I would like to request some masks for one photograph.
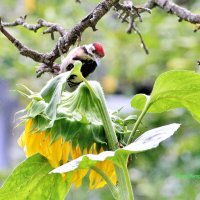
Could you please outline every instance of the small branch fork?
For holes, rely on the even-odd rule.
[[[127,34],[133,31],[138,34],[142,46],[148,55],[148,50],[144,42],[142,35],[138,29],[136,25],[136,19],[138,19],[140,23],[142,20],[141,13],[147,12],[150,13],[152,8],[158,7],[162,9],[167,12],[177,16],[180,21],[184,20],[197,25],[194,31],[198,31],[200,28],[200,15],[191,13],[190,11],[184,8],[177,5],[170,0],[148,0],[144,7],[135,7],[131,0],[127,0],[122,3],[118,0],[102,0],[86,17],[77,24],[70,30],[68,31],[58,24],[54,23],[48,22],[42,19],[39,19],[37,24],[30,24],[26,23],[27,16],[19,17],[15,22],[9,23],[3,22],[0,17],[0,30],[5,37],[13,43],[18,50],[21,55],[28,57],[41,64],[37,71],[37,77],[40,77],[43,73],[48,72],[54,74],[58,74],[59,70],[59,64],[55,63],[56,59],[60,57],[63,54],[68,52],[70,46],[75,45],[76,42],[80,42],[81,36],[85,29],[90,27],[93,31],[97,31],[96,25],[101,18],[113,7],[118,14],[119,19],[123,22],[129,23],[128,24]],[[22,26],[31,31],[37,32],[40,28],[46,28],[43,32],[43,34],[50,34],[52,39],[54,39],[54,33],[56,32],[61,36],[50,53],[41,53],[32,49],[27,47],[18,40],[8,32],[5,28],[10,27],[18,26]],[[76,2],[80,3],[80,0],[76,0]]]
[[[141,44],[141,46],[145,51],[147,55],[149,52],[143,39],[142,35],[138,29],[136,25],[136,21],[134,21],[138,18],[141,23],[142,21],[141,13],[146,12],[151,13],[151,10],[147,8],[137,7],[134,6],[132,2],[133,1],[127,0],[129,1],[124,1],[123,4],[119,3],[117,3],[114,7],[118,14],[118,18],[121,19],[122,24],[124,22],[128,23],[128,26],[127,33],[132,33],[132,30],[139,36]]]

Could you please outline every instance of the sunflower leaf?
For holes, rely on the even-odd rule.
[[[137,115],[131,115],[129,116],[124,119],[124,123],[125,125],[134,124],[137,120]]]
[[[61,175],[49,175],[48,173],[52,168],[49,163],[47,159],[38,154],[37,154],[27,159],[23,162],[17,167],[6,181],[0,190],[0,199],[6,199],[13,200],[20,199],[18,200],[27,199],[38,199],[42,200],[51,199],[64,199],[65,196],[69,189],[70,185],[68,182],[63,182]]]
[[[175,124],[171,124],[156,128],[148,131],[143,134],[132,143],[129,145],[123,148],[119,149],[115,151],[105,151],[97,155],[92,154],[88,154],[80,157],[57,168],[51,171],[50,174],[53,173],[63,173],[72,171],[78,169],[84,169],[89,168],[96,165],[99,162],[101,162],[107,159],[113,161],[116,165],[120,165],[123,163],[119,163],[118,158],[119,156],[123,158],[127,156],[128,155],[148,150],[154,148],[156,148],[159,144],[161,142],[165,140],[174,134],[180,126],[180,124],[179,124],[173,123]]]
[[[200,109],[196,109],[200,107],[200,74],[196,73],[192,71],[178,70],[166,72],[160,75],[155,82],[148,104],[148,108],[147,112],[161,113],[162,112],[177,108],[185,108],[190,111],[193,116],[196,120],[200,122]],[[135,109],[143,110],[145,105],[147,101],[148,96],[142,94],[138,94],[133,97],[131,103],[132,107],[137,108]]]

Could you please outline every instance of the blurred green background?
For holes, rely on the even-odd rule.
[[[129,101],[134,94],[142,92],[149,93],[156,78],[159,74],[168,70],[179,69],[193,70],[198,71],[197,60],[200,59],[200,32],[193,33],[194,25],[184,22],[179,23],[177,17],[168,14],[159,9],[154,9],[151,15],[147,13],[143,13],[143,22],[138,24],[140,30],[149,49],[150,54],[146,55],[143,49],[140,48],[140,42],[138,36],[134,33],[130,35],[126,34],[127,25],[119,22],[114,11],[110,11],[97,25],[98,31],[94,32],[90,29],[87,29],[82,36],[82,44],[98,41],[105,45],[106,56],[102,61],[101,65],[92,76],[93,79],[99,80],[102,84],[110,105],[115,104],[125,106],[124,112],[122,109],[122,115],[126,115],[129,113],[138,113],[130,108]],[[200,179],[182,179],[179,175],[191,174],[196,175],[200,174],[200,125],[192,119],[192,117],[186,110],[178,109],[166,113],[158,114],[148,114],[143,121],[141,128],[141,132],[152,128],[171,123],[176,122],[183,124],[181,130],[170,139],[163,143],[156,149],[136,155],[130,165],[130,174],[136,199],[143,200],[200,200]],[[0,33],[0,86],[2,99],[0,97],[0,127],[8,123],[10,129],[1,130],[0,138],[2,167],[0,164],[0,185],[12,170],[24,157],[24,155],[17,145],[17,139],[23,128],[13,129],[14,125],[13,120],[14,112],[26,106],[29,101],[10,90],[15,90],[20,87],[15,84],[24,84],[34,91],[39,91],[51,75],[45,74],[39,79],[36,78],[35,71],[38,64],[28,58],[22,57],[11,43]],[[18,17],[22,15],[28,14],[27,22],[34,23],[40,18],[63,25],[66,29],[70,29],[93,9],[98,2],[97,0],[83,0],[81,4],[75,3],[75,0],[53,0],[49,1],[45,0],[1,0],[0,13],[4,21],[13,21]],[[32,32],[20,27],[7,28],[14,36],[28,46],[42,52],[48,52],[54,47],[56,40],[52,41],[49,35],[42,35],[42,29],[36,33]],[[97,200],[101,199],[106,200],[112,199],[111,195],[106,187],[96,191],[89,191],[86,185],[76,191],[72,189],[68,198],[70,200],[88,200],[92,199]],[[200,2],[197,0],[176,0],[177,3],[186,7],[196,13],[200,12]],[[13,105],[13,109],[8,105],[5,107],[4,101]],[[146,1],[133,1],[137,5]]]

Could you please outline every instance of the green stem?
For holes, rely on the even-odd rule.
[[[100,170],[96,168],[92,168],[95,170],[101,175],[108,184],[109,188],[110,188],[114,198],[118,200],[134,200],[133,193],[129,176],[127,167],[127,163],[128,157],[124,158],[120,156],[119,159],[120,166],[115,165],[115,169],[118,183],[117,187],[113,186],[113,185],[109,178]],[[93,98],[95,99],[96,105],[100,113],[104,127],[106,136],[108,143],[109,148],[114,151],[118,149],[119,148],[118,144],[118,140],[107,108],[105,101],[105,98],[101,87],[100,86],[98,91],[94,91],[91,87],[86,79],[84,78],[79,70],[78,74],[77,75],[84,81],[88,88]]]
[[[122,164],[123,165],[123,169],[122,167],[124,174],[127,187],[127,189],[129,197],[130,200],[134,200],[134,194],[133,193],[131,181],[129,176],[128,169],[126,165]]]
[[[124,156],[118,155],[118,162],[120,163],[120,167],[116,166],[115,166],[117,178],[119,182],[119,192],[120,196],[119,200],[134,200],[134,195],[133,193],[131,181],[129,175],[127,166],[128,158],[130,156]]]
[[[148,98],[144,107],[144,108],[138,118],[135,124],[134,125],[133,129],[128,139],[127,144],[127,145],[131,143],[134,138],[135,132],[136,134],[137,129],[141,122],[144,116],[149,108],[149,106],[150,98]]]
[[[120,156],[119,159],[120,166],[115,165],[115,169],[118,183],[117,189],[116,191],[116,186],[114,190],[113,188],[110,184],[109,188],[110,188],[114,198],[118,200],[134,200],[133,192],[129,176],[127,167],[127,163],[128,157],[124,158]],[[101,114],[103,123],[105,130],[106,135],[108,142],[109,147],[113,150],[115,150],[119,148],[118,146],[118,142],[117,137],[115,132],[106,106],[104,97],[103,92],[96,94],[90,86],[88,82],[88,81],[83,79],[86,84],[90,90],[91,94],[95,99],[96,104],[100,113]],[[107,179],[108,177],[101,174],[101,176]],[[124,166],[122,168],[121,164],[122,165]]]
[[[116,134],[114,129],[112,125],[112,122],[109,116],[108,111],[106,107],[105,103],[98,100],[97,106],[99,109],[99,111],[102,117],[102,119],[104,126],[105,131],[107,140],[108,140],[108,144],[111,150],[116,150],[120,147],[118,147],[118,142]]]
[[[119,199],[119,195],[116,187],[109,178],[103,171],[98,168],[94,166],[90,168],[92,169],[97,173],[100,175],[101,175],[101,177],[105,180],[108,185],[109,189],[111,190],[112,194],[115,199]]]
[[[97,106],[101,116],[105,131],[106,136],[108,143],[108,145],[111,150],[115,150],[118,149],[118,140],[110,117],[108,111],[105,101],[104,95],[102,90],[100,86],[98,96],[93,90],[86,79],[81,75],[82,80],[84,81],[90,91],[91,94],[94,99],[95,99],[96,105]]]

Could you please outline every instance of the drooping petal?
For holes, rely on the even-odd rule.
[[[63,140],[61,137],[52,143],[51,142],[51,133],[47,133],[44,131],[38,132],[32,128],[32,121],[31,119],[26,122],[25,130],[18,140],[19,145],[23,148],[27,157],[29,157],[37,153],[39,153],[48,159],[52,167],[55,168],[59,166],[77,158],[85,154],[97,154],[104,151],[102,147],[98,152],[96,142],[89,148],[91,149],[85,148],[82,152],[80,146],[73,147],[71,141],[65,141],[63,144]],[[115,185],[116,181],[116,177],[114,167],[111,161],[107,160],[98,164],[95,166],[103,171],[106,175],[110,177],[110,178]],[[89,175],[90,185],[89,184],[90,189],[97,189],[103,187],[106,183],[99,174],[91,170]],[[80,169],[72,173],[71,183],[75,183],[74,184],[76,188],[81,186],[82,180],[86,175],[88,173],[88,169]],[[63,174],[62,176],[64,180],[67,178],[67,174]]]
[[[102,171],[110,178],[114,185],[115,183],[116,185],[116,175],[113,163],[111,161],[107,160],[104,161],[99,163],[95,166],[98,168]],[[92,189],[97,189],[103,187],[106,183],[104,179],[96,172],[92,170],[90,173],[89,177],[90,181],[90,183],[89,188]]]

